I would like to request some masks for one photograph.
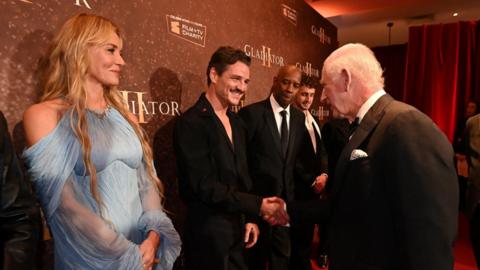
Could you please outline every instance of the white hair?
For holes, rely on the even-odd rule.
[[[335,81],[337,80],[344,69],[349,71],[353,78],[365,88],[372,92],[382,89],[384,85],[383,71],[380,64],[376,58],[372,50],[371,50],[365,45],[358,43],[350,43],[339,48],[330,54],[324,62],[323,71],[328,77]]]

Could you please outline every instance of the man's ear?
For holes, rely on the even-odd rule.
[[[350,71],[346,69],[342,69],[341,72],[341,78],[344,85],[344,87],[345,91],[349,91],[351,84],[352,79]]]
[[[210,80],[212,83],[216,83],[218,79],[219,76],[215,68],[213,67],[211,68],[210,69],[209,76]]]

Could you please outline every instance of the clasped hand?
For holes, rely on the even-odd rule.
[[[314,190],[315,193],[321,193],[324,189],[328,180],[328,175],[324,173],[316,177],[315,181],[312,186]]]
[[[280,198],[274,196],[274,197],[263,198],[260,213],[263,219],[271,225],[285,225],[289,223],[289,217],[286,211],[286,205],[284,201]]]

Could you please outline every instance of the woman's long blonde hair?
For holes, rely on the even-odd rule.
[[[101,16],[89,14],[78,14],[68,19],[64,24],[54,39],[47,53],[46,57],[40,65],[40,85],[43,89],[42,101],[51,100],[61,98],[66,100],[71,106],[70,124],[82,147],[82,155],[86,170],[90,178],[90,192],[102,214],[103,203],[98,193],[96,170],[91,159],[91,143],[88,134],[88,123],[86,117],[86,105],[87,93],[85,87],[85,80],[87,76],[89,63],[88,53],[89,47],[104,44],[111,33],[115,33],[121,38],[119,28],[111,21]],[[152,150],[144,133],[138,123],[129,118],[129,111],[118,90],[115,86],[104,86],[104,97],[109,105],[117,110],[133,128],[141,143],[143,154],[143,161],[151,180],[158,189],[161,200],[163,201],[163,185],[156,175],[153,166]]]

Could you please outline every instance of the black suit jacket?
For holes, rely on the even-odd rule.
[[[453,270],[453,245],[457,231],[458,205],[458,189],[453,160],[453,150],[447,138],[428,117],[411,106],[394,100],[387,94],[378,100],[365,116],[350,140],[343,150],[336,168],[336,177],[329,209],[326,203],[316,202],[318,207],[303,208],[299,205],[289,205],[291,217],[295,218],[312,216],[327,217],[330,208],[330,239],[329,254],[331,270],[395,269],[402,270]],[[362,150],[367,156],[357,158],[351,157],[354,151]]]
[[[328,156],[323,142],[323,138],[316,128],[314,129],[316,140],[316,147],[317,151],[315,153],[312,143],[309,132],[305,132],[305,137],[302,142],[297,159],[295,174],[295,182],[294,186],[295,194],[295,200],[306,200],[319,198],[319,194],[315,193],[312,184],[316,178],[318,176],[323,173],[328,173]],[[318,121],[316,122],[318,127],[319,127]]]
[[[232,145],[220,121],[215,114],[204,93],[202,94],[196,104],[177,119],[174,130],[174,145],[177,161],[180,197],[185,201],[188,208],[187,220],[196,221],[192,216],[203,218],[208,215],[241,214],[258,215],[260,210],[261,197],[246,193],[251,189],[252,183],[248,173],[244,129],[237,115],[228,112],[233,135],[234,144]]]
[[[326,151],[328,155],[328,170],[329,178],[326,185],[325,190],[328,195],[332,194],[331,193],[335,177],[335,170],[338,160],[343,149],[349,139],[349,126],[348,120],[344,119],[331,119],[323,125],[321,132],[322,132],[322,137]]]
[[[281,197],[287,201],[293,200],[294,196],[294,171],[296,166],[297,156],[299,150],[305,137],[306,129],[304,125],[304,114],[292,106],[290,108],[289,137],[289,143],[286,157],[284,158],[281,151],[280,137],[269,98],[268,99],[250,105],[240,110],[239,114],[246,126],[247,138],[248,165],[253,184],[253,192],[263,197],[277,196]]]
[[[36,204],[34,196],[31,194],[29,186],[25,179],[15,153],[7,128],[7,123],[2,113],[0,111],[0,217],[1,259],[1,268],[6,270],[35,269],[35,259],[39,236],[39,210]]]

